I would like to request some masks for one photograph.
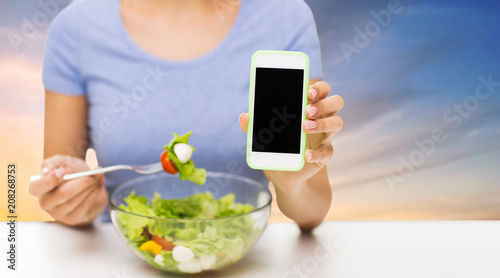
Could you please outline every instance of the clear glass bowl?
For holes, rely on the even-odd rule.
[[[241,259],[251,250],[258,240],[266,227],[270,214],[271,195],[267,187],[256,181],[244,177],[222,173],[207,172],[207,183],[201,186],[188,181],[181,181],[177,175],[171,175],[163,172],[158,174],[148,175],[133,179],[120,185],[111,193],[109,198],[112,221],[121,238],[132,252],[142,260],[154,267],[171,273],[195,273],[215,271],[223,269],[235,263]],[[209,219],[170,219],[146,216],[124,211],[118,207],[122,204],[126,205],[124,200],[133,190],[137,196],[142,195],[151,199],[156,192],[160,193],[163,199],[173,199],[184,198],[196,193],[209,191],[217,199],[229,193],[235,193],[235,202],[254,205],[254,210],[248,213],[225,217]],[[147,239],[137,240],[137,230],[147,226],[149,233],[145,232],[144,238],[151,237],[155,230],[171,231],[162,238],[168,238],[168,244],[163,245],[160,254],[156,255],[151,251],[138,249]],[[177,250],[169,251],[172,247],[172,242]]]

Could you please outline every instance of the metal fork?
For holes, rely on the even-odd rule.
[[[159,172],[163,170],[161,162],[151,164],[134,166],[128,165],[118,165],[86,171],[68,174],[63,176],[63,180],[69,180],[81,177],[87,176],[114,171],[121,170],[129,170],[134,171],[141,174],[150,174]],[[32,182],[40,179],[43,175],[36,175],[29,178]]]

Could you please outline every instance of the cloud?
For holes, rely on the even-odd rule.
[[[479,5],[473,5],[429,4],[419,2],[405,8],[401,14],[394,15],[390,24],[358,55],[348,65],[338,45],[341,41],[352,42],[356,26],[362,28],[371,19],[370,10],[378,10],[385,1],[367,5],[362,8],[356,7],[360,2],[346,3],[309,1],[317,15],[325,62],[325,78],[333,81],[334,92],[343,96],[346,104],[340,114],[344,120],[344,127],[334,140],[335,154],[328,166],[334,188],[366,185],[373,181],[384,181],[386,171],[394,171],[399,165],[399,156],[407,157],[413,150],[418,150],[414,140],[422,140],[430,137],[434,128],[444,128],[450,139],[436,147],[436,153],[426,158],[425,163],[417,168],[422,171],[430,168],[441,169],[458,161],[472,160],[498,147],[495,131],[499,125],[500,102],[497,95],[481,102],[479,108],[463,119],[456,131],[443,118],[443,113],[473,94],[478,81],[477,76],[496,72],[500,69],[491,55],[498,52],[484,42],[493,41],[492,31],[487,22],[497,21],[495,13]],[[481,169],[483,161],[471,169]],[[482,178],[472,173],[480,183]],[[482,16],[477,16],[472,11],[478,11]],[[466,136],[471,133],[477,136]]]
[[[45,43],[47,35],[47,28],[36,29],[35,34],[27,36],[23,34],[22,25],[12,27],[0,26],[0,36],[3,38],[0,42],[0,57],[2,58],[6,56],[18,55],[26,57],[32,59],[36,61],[41,61],[41,60],[45,46]]]
[[[43,90],[43,85],[41,79],[41,65],[35,61],[28,59],[21,55],[17,55],[10,57],[3,57],[0,66],[0,114],[7,115],[21,115],[42,116],[44,95]]]
[[[420,147],[416,144],[416,140],[421,142],[431,140],[433,129],[438,128],[445,130],[448,139],[443,143],[433,142],[435,151],[431,154],[425,156],[425,161],[416,168],[420,170],[444,165],[490,152],[499,146],[498,140],[494,140],[495,134],[494,127],[499,125],[493,119],[486,121],[492,114],[497,115],[494,107],[486,107],[471,114],[470,118],[464,119],[462,125],[455,130],[451,129],[449,124],[439,117],[431,116],[425,113],[416,116],[414,111],[420,111],[419,104],[407,105],[377,118],[359,127],[354,126],[341,132],[334,140],[335,154],[328,166],[332,176],[332,181],[336,187],[355,186],[360,186],[372,180],[385,179],[385,174],[397,172],[401,163],[399,157],[409,160],[410,154],[415,151],[420,152]],[[350,125],[349,121],[345,119],[345,126]],[[466,136],[471,133],[477,136]]]
[[[500,208],[498,205],[498,197],[500,194],[500,189],[494,191],[480,192],[473,194],[451,196],[432,198],[416,201],[408,201],[380,203],[374,205],[370,205],[359,203],[343,206],[334,203],[330,214],[333,219],[346,220],[344,219],[355,220],[455,220],[496,220],[500,219]]]
[[[339,47],[340,42],[353,40],[355,26],[363,27],[372,18],[370,11],[384,8],[389,0],[365,1],[337,1],[309,0],[317,19],[323,54],[326,80],[332,82],[334,91],[344,97],[346,104],[340,115],[344,118],[345,127],[334,139],[335,154],[328,167],[334,190],[335,208],[340,218],[400,219],[449,219],[460,215],[464,217],[481,218],[498,216],[498,207],[491,196],[498,193],[490,180],[499,180],[498,171],[482,171],[495,162],[492,150],[499,149],[500,125],[498,121],[500,108],[497,94],[485,101],[454,131],[442,118],[442,113],[474,93],[478,75],[499,72],[496,31],[488,25],[499,21],[495,10],[462,3],[458,5],[419,2],[393,17],[393,21],[348,65]],[[40,154],[43,108],[43,86],[41,82],[41,66],[47,30],[41,29],[34,38],[19,47],[19,53],[15,52],[8,40],[0,40],[0,129],[15,131],[16,137],[8,138],[2,133],[2,154],[18,157],[24,161],[30,161],[34,153]],[[397,170],[400,156],[406,157],[417,148],[414,141],[428,138],[435,127],[447,129],[449,140],[435,148],[436,153],[426,159],[397,191],[396,195],[391,195],[384,173]],[[21,16],[31,16],[37,10],[36,3],[23,11],[21,4],[16,4],[17,10],[9,16],[13,21],[0,27],[0,34],[21,32]],[[37,162],[25,166],[36,171],[38,166]],[[391,197],[397,196],[398,202],[387,200]]]

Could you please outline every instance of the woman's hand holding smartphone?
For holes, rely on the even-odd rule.
[[[247,162],[251,168],[267,170],[298,171],[314,172],[325,166],[333,154],[333,149],[331,145],[333,136],[342,128],[343,120],[335,114],[343,107],[343,99],[338,95],[327,97],[332,89],[328,83],[321,81],[309,86],[309,59],[305,53],[285,51],[259,51],[254,54],[252,61],[250,84],[249,115],[243,117],[242,129],[248,134],[247,149]]]
[[[309,85],[307,55],[280,51],[260,51],[253,55],[252,74],[250,82],[250,114],[240,114],[240,128],[248,134],[247,153],[247,161],[250,167],[263,170],[267,177],[275,187],[278,195],[278,204],[283,213],[297,222],[303,230],[309,230],[320,224],[328,209],[331,201],[331,190],[325,166],[333,155],[332,138],[343,127],[343,121],[337,114],[345,104],[339,95],[329,96],[331,88],[327,82],[321,81]]]

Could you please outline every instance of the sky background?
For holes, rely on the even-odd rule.
[[[481,93],[491,93],[487,99],[479,100],[474,95],[480,76],[500,83],[500,2],[452,0],[438,1],[408,0],[400,1],[400,12],[392,15],[386,26],[377,25],[373,14],[387,9],[390,1],[368,0],[308,0],[315,16],[321,41],[325,78],[332,86],[334,93],[342,95],[346,105],[340,114],[344,120],[344,127],[334,140],[335,154],[328,166],[333,192],[333,200],[328,219],[500,219],[500,86],[494,87],[492,93],[483,88]],[[35,1],[16,1],[0,0],[0,161],[3,166],[12,161],[18,163],[20,199],[19,213],[27,220],[48,219],[47,215],[39,209],[36,199],[29,196],[26,189],[30,175],[38,172],[42,157],[43,131],[43,87],[41,81],[41,64],[48,25],[53,15],[47,12]],[[414,141],[430,141],[435,128],[443,129],[447,138],[444,142],[436,143],[433,151],[427,154],[421,152]],[[359,44],[355,29],[365,30],[367,26],[372,32],[363,46]],[[347,56],[343,53],[341,45],[357,46],[357,52]],[[471,109],[461,116],[453,110],[455,105],[464,104]],[[23,42],[17,46],[12,43],[12,34],[23,36]],[[23,29],[27,21],[34,23],[34,30]],[[5,199],[5,191],[0,190],[0,199]],[[68,0],[61,0],[54,3],[68,3]],[[57,5],[56,12],[65,5]],[[5,207],[0,208],[3,217]]]

